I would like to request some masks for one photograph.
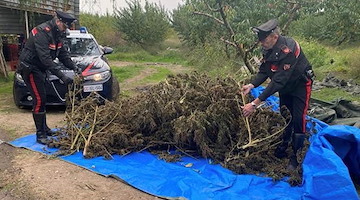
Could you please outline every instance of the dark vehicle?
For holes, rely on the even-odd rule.
[[[104,98],[112,101],[118,97],[120,90],[118,81],[113,75],[111,69],[105,56],[103,55],[112,53],[113,49],[109,47],[102,47],[97,43],[95,39],[91,34],[87,33],[86,29],[82,28],[79,30],[71,30],[67,37],[66,43],[72,59],[82,71],[82,75],[84,80],[82,85],[81,85],[83,92],[82,96],[84,97],[95,91]],[[57,77],[49,72],[47,72],[46,90],[47,94],[47,105],[65,105],[66,102],[65,95],[68,89],[64,83]],[[15,73],[13,88],[13,93],[14,101],[17,107],[30,106],[32,105],[32,98],[20,74]],[[68,69],[57,60],[55,60],[62,72],[69,77],[74,77],[74,71]]]

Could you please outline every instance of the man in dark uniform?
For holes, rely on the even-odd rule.
[[[296,154],[303,146],[305,137],[306,125],[305,117],[307,112],[311,91],[313,75],[312,68],[299,45],[296,41],[291,38],[280,35],[277,20],[273,19],[261,25],[252,29],[257,35],[262,47],[263,59],[258,72],[254,80],[249,84],[243,86],[241,90],[244,94],[248,94],[252,88],[257,87],[263,83],[268,78],[272,79],[260,96],[253,101],[243,106],[243,110],[244,116],[248,116],[253,113],[259,104],[275,92],[279,92],[280,103],[280,107],[285,106],[291,112],[291,120],[283,135],[283,141],[276,149],[275,154],[279,159],[287,156],[285,152],[291,139],[294,154],[290,158],[290,163],[289,167],[294,168],[298,165],[296,158]],[[281,115],[286,115],[282,111]]]
[[[32,108],[34,123],[35,121],[37,142],[45,145],[47,141],[47,136],[52,135],[53,133],[46,123],[46,112],[45,108],[46,102],[46,93],[45,86],[46,70],[49,70],[53,74],[60,78],[66,85],[71,84],[73,80],[62,73],[57,67],[56,63],[54,63],[54,59],[57,58],[68,68],[73,70],[76,72],[80,72],[71,59],[68,52],[64,46],[63,48],[63,41],[66,36],[66,30],[76,19],[65,12],[57,11],[53,19],[37,26],[38,27],[33,28],[31,32],[28,40],[20,55],[19,60],[20,61],[18,71],[23,78],[30,92],[33,99],[33,110]]]

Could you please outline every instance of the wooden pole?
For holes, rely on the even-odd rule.
[[[1,73],[5,76],[3,77],[8,78],[7,66],[5,58],[3,54],[3,42],[1,36],[0,39],[0,63]]]

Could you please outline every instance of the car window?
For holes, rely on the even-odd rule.
[[[67,38],[66,43],[67,47],[68,45],[69,51],[71,56],[96,56],[101,55],[100,49],[99,48],[97,44],[93,39],[89,38]]]

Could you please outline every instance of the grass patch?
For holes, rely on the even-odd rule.
[[[139,74],[141,70],[142,70],[146,67],[145,66],[133,65],[125,67],[112,67],[113,74],[115,75],[120,83],[127,79],[131,78]]]
[[[132,49],[123,49],[117,48],[113,54],[107,55],[107,59],[114,61],[118,61],[139,62],[159,62],[177,64],[187,65],[187,63],[185,59],[181,53],[176,49],[171,49],[171,48],[161,51],[158,53],[152,54],[144,50]]]
[[[157,70],[157,72],[152,74],[151,75],[144,78],[141,82],[142,83],[157,83],[164,80],[167,76],[172,74],[172,73],[169,69],[162,67],[156,67],[152,66],[150,67]]]
[[[360,96],[351,95],[351,94],[345,91],[341,90],[337,88],[323,88],[323,89],[315,91],[312,91],[312,92],[311,96],[314,98],[330,102],[339,98],[342,98],[347,100],[356,101],[360,102]]]
[[[358,61],[360,60],[360,48],[356,46],[346,46],[338,47],[328,46],[315,41],[310,41],[302,39],[297,39],[305,53],[307,57],[312,65],[318,80],[323,80],[328,73],[333,73],[337,78],[348,79],[353,79],[355,82],[360,83],[360,66]]]
[[[12,94],[13,84],[13,82],[11,81],[7,81],[9,82],[1,82],[0,85],[0,95],[7,94]]]
[[[6,78],[8,79],[2,77],[1,79],[0,77],[0,95],[5,94],[12,94],[13,82],[13,78],[14,72],[10,72],[9,74],[9,78]]]

